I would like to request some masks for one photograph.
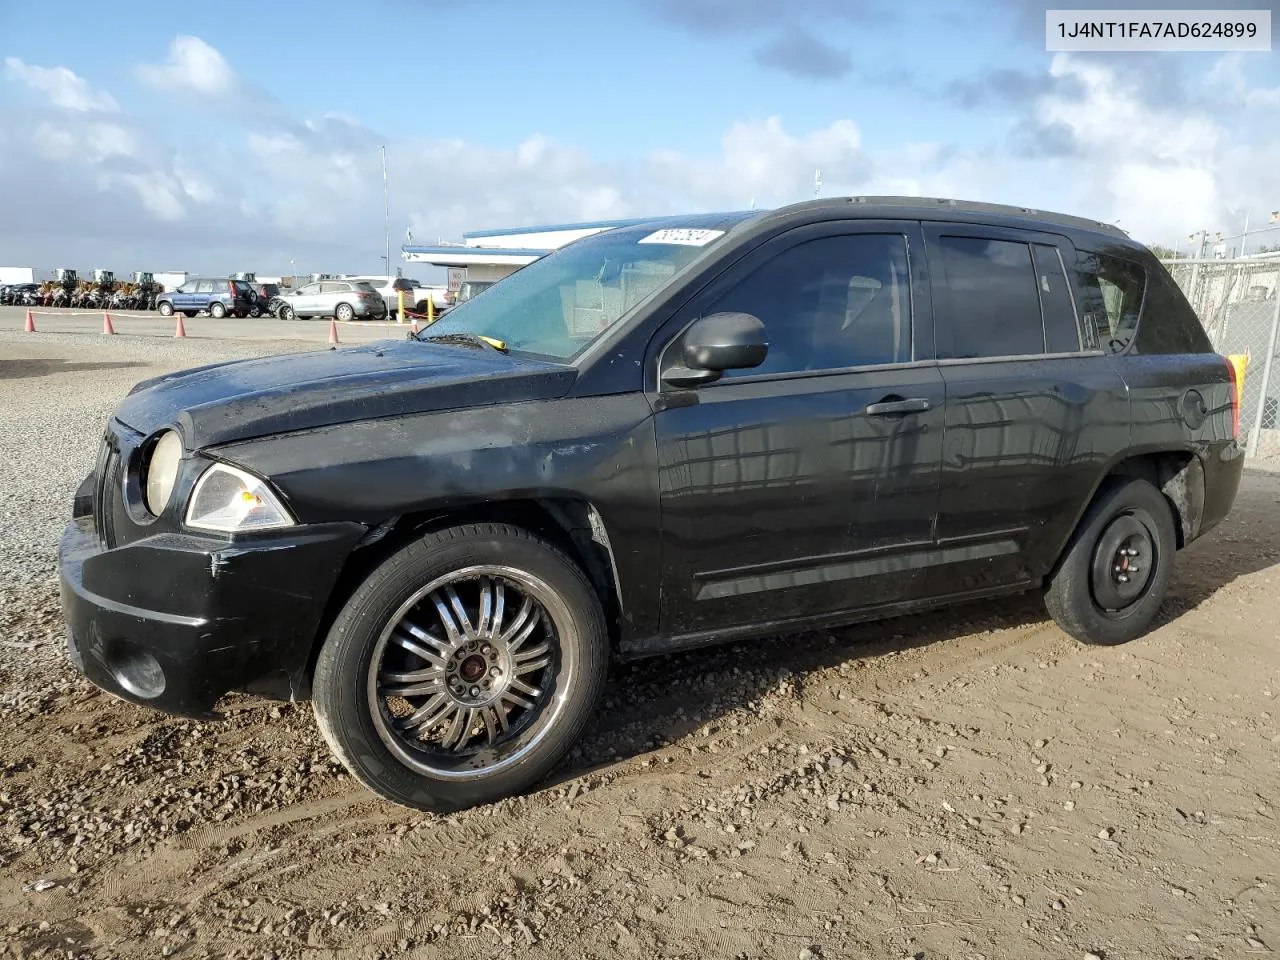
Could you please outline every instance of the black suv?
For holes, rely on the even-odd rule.
[[[610,656],[636,657],[1036,589],[1063,630],[1087,643],[1118,644],[1144,634],[1167,592],[1175,553],[1228,515],[1242,474],[1236,369],[1214,351],[1185,298],[1153,255],[1114,227],[1075,218],[987,204],[890,198],[813,201],[770,212],[681,217],[603,231],[545,256],[406,340],[210,366],[139,383],[110,419],[95,470],[79,490],[60,551],[72,660],[106,691],[171,712],[211,718],[218,698],[234,688],[280,698],[312,698],[321,732],[354,775],[383,797],[418,808],[449,811],[532,786],[566,753],[598,705]]]

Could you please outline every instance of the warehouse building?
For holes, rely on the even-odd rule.
[[[473,281],[497,281],[569,242],[609,229],[643,223],[646,218],[475,231],[464,233],[462,243],[428,246],[408,244],[402,247],[402,258],[408,262],[449,268],[449,289],[455,290],[463,277]]]

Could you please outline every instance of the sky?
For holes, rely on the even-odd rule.
[[[383,272],[386,241],[381,149],[385,146],[393,267],[410,232],[416,243],[456,240],[467,230],[784,205],[814,196],[814,170],[822,169],[821,195],[920,195],[1016,204],[1115,222],[1139,240],[1173,247],[1194,230],[1240,234],[1247,214],[1255,230],[1280,206],[1280,66],[1274,53],[1047,54],[1043,2],[988,0],[982,5],[935,0],[555,0],[367,0],[361,7],[324,0],[128,2],[111,5],[63,0],[57,18],[75,29],[52,29],[34,2],[0,0],[0,265],[226,273]],[[1214,3],[1162,0],[1145,7],[1204,9]],[[1276,231],[1252,236],[1251,244],[1280,243]]]

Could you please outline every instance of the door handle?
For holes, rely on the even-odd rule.
[[[868,405],[865,412],[868,416],[888,416],[903,415],[926,412],[931,409],[931,403],[925,398],[913,398],[900,400],[888,400]]]

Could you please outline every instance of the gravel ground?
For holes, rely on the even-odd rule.
[[[0,334],[0,717],[0,957],[490,957],[1063,958],[1226,958],[1267,955],[1280,946],[1280,833],[1274,799],[1280,788],[1280,575],[1280,476],[1249,474],[1230,521],[1182,555],[1160,628],[1124,649],[1081,648],[1055,628],[1031,598],[660,659],[615,669],[600,721],[565,766],[534,794],[447,817],[416,814],[376,801],[328,758],[307,706],[230,698],[225,723],[205,724],[165,717],[97,693],[63,662],[53,558],[72,492],[90,467],[104,417],[134,381],[172,368],[315,345]]]

